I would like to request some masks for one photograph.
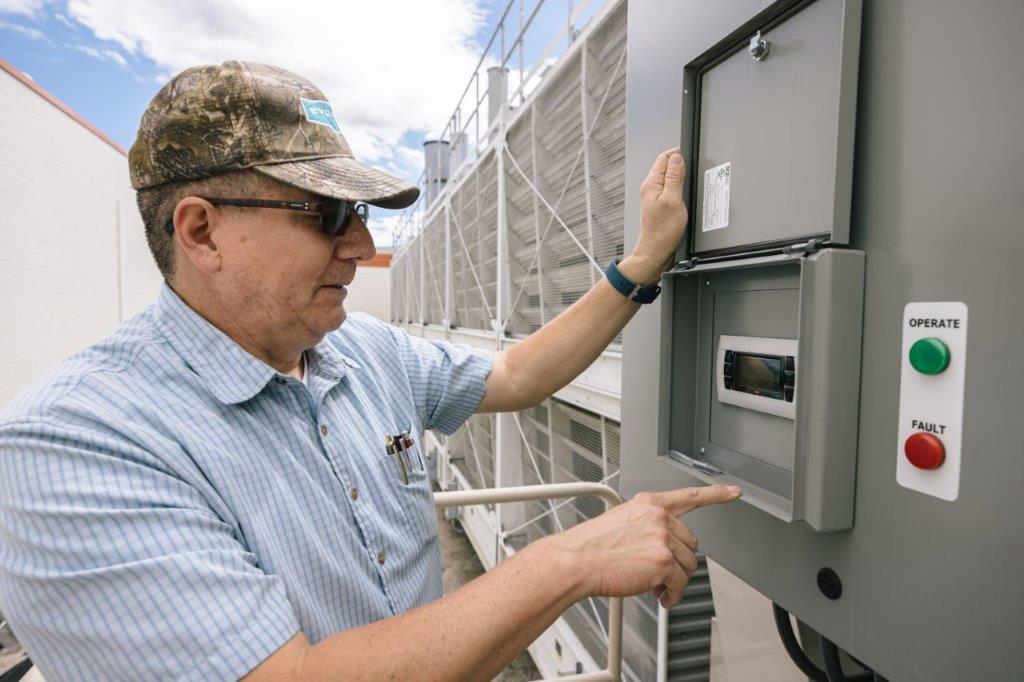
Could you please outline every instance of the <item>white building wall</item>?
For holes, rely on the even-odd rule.
[[[111,333],[121,321],[154,300],[161,280],[147,248],[128,175],[127,158],[120,151],[9,72],[0,69],[0,406],[49,367],[77,350]]]
[[[347,312],[359,311],[367,313],[385,322],[390,321],[391,307],[391,279],[390,267],[371,265],[360,265],[357,269],[355,280],[347,287],[348,291],[344,304]]]

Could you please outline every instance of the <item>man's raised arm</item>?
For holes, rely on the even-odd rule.
[[[516,411],[537,404],[570,382],[591,364],[623,328],[639,308],[639,304],[627,299],[603,278],[584,296],[539,330],[512,347],[495,353],[494,365],[486,385],[486,393],[478,409],[482,412]],[[619,271],[632,282],[645,286],[656,284],[673,257],[684,233],[688,213],[682,199],[682,184],[685,172],[682,156],[675,148],[658,156],[641,188],[641,235],[633,252],[618,265]]]

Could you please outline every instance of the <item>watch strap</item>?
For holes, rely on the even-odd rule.
[[[618,291],[628,299],[637,303],[644,304],[653,302],[661,292],[661,287],[657,285],[646,287],[633,282],[622,274],[618,268],[619,259],[613,259],[606,270],[605,275],[609,283]]]

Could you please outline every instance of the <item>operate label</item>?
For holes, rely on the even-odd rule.
[[[702,231],[706,232],[727,227],[729,223],[729,214],[731,171],[731,161],[708,169],[704,174],[704,185],[702,207]]]

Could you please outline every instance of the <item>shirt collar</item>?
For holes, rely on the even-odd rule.
[[[237,404],[250,399],[259,393],[269,381],[280,373],[248,352],[227,335],[192,309],[164,281],[156,305],[156,324],[163,335],[201,379],[216,398],[225,404]],[[344,377],[349,367],[358,369],[359,365],[343,354],[325,338],[306,353],[307,364],[305,370],[320,373],[339,380]]]

